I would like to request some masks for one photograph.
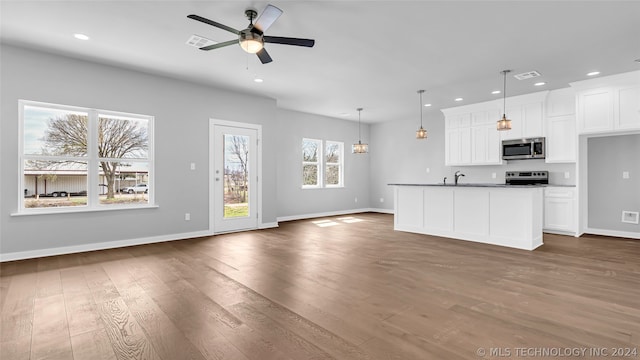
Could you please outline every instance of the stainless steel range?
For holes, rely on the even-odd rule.
[[[505,183],[508,185],[523,185],[544,184],[548,184],[548,171],[507,171],[505,177]]]

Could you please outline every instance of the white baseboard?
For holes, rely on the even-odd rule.
[[[80,245],[42,249],[18,252],[0,254],[0,262],[3,262],[35,258],[84,252],[100,250],[147,244],[170,241],[188,239],[198,237],[211,236],[213,235],[209,230],[203,231],[176,234],[164,235],[124,240],[85,244]]]
[[[368,210],[369,212],[373,212],[389,214],[394,214],[394,209],[390,209],[376,208],[369,208]]]
[[[209,230],[202,231],[176,234],[174,234],[123,240],[104,242],[61,247],[41,249],[8,253],[0,253],[0,262],[3,262],[28,259],[84,252],[101,250],[156,243],[170,241],[187,239],[215,235]],[[299,215],[283,217],[279,217],[276,222],[265,223],[259,224],[259,229],[275,228],[279,227],[278,222],[331,216],[352,214],[366,212],[393,213],[393,210],[383,209],[364,208],[351,210]]]
[[[636,239],[640,239],[640,233],[636,232],[632,232],[612,230],[602,229],[586,228],[584,232],[586,234],[603,235],[605,236],[620,237]]]
[[[358,209],[354,209],[337,211],[317,213],[304,214],[298,215],[278,217],[278,222],[285,221],[301,220],[306,219],[325,217],[353,214],[367,212],[371,212],[388,213],[393,214],[393,210],[386,209],[366,208],[362,208]]]
[[[257,227],[260,229],[276,228],[279,227],[278,222],[272,222],[270,223],[262,223]]]

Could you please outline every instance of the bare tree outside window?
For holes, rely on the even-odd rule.
[[[145,158],[148,147],[148,135],[147,128],[142,121],[125,120],[100,117],[98,123],[98,155],[100,159],[100,165],[107,182],[107,199],[115,198],[115,181],[121,161],[108,161],[114,159]],[[48,155],[82,157],[87,155],[88,117],[74,114],[67,115],[53,118],[48,121],[48,127],[44,135],[44,144],[43,153]]]
[[[302,185],[305,186],[311,186],[311,187],[319,185],[319,157],[320,141],[312,139],[303,139],[302,145],[303,169],[303,180]]]
[[[231,135],[225,135],[225,157],[226,155],[225,168],[226,192],[234,197],[235,202],[240,203],[246,203],[248,192],[248,165],[249,145],[248,143],[249,137],[245,136]]]

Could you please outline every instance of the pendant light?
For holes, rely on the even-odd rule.
[[[358,143],[352,145],[352,153],[357,154],[369,153],[368,152],[368,144],[364,143],[364,145],[361,141],[360,122],[361,124],[361,112],[364,108],[357,108],[358,114],[358,121],[359,139]]]
[[[426,139],[427,137],[427,132],[423,127],[423,111],[422,94],[426,91],[424,90],[418,90],[417,93],[419,94],[420,98],[420,127],[416,132],[416,139]]]
[[[497,123],[497,129],[498,131],[502,131],[511,130],[511,120],[506,118],[506,81],[507,73],[511,72],[511,70],[504,70],[501,72],[504,76],[503,101],[503,115],[502,119],[498,120]]]

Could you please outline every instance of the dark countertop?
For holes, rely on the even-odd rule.
[[[445,184],[441,183],[391,183],[387,185],[400,186],[424,186],[447,187],[480,187],[503,188],[527,188],[550,187],[575,187],[575,185],[562,185],[544,184],[522,185],[509,185],[498,183],[460,183],[457,185],[450,183]]]

